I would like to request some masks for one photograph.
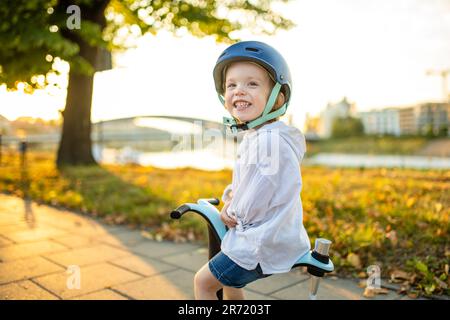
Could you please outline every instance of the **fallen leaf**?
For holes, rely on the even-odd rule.
[[[390,273],[391,280],[392,282],[397,283],[401,282],[404,280],[408,280],[410,279],[410,275],[406,272],[401,270],[395,270]]]
[[[386,234],[386,238],[388,238],[391,242],[393,246],[397,246],[398,241],[397,234],[395,230],[392,230],[387,233]]]
[[[374,290],[370,288],[366,288],[364,291],[363,296],[367,298],[371,298],[375,296]]]
[[[142,236],[147,239],[153,240],[154,239],[153,235],[149,232],[144,230],[145,231],[141,231],[141,236]]]
[[[427,229],[429,227],[428,224],[422,221],[419,221],[415,224],[421,229]]]
[[[117,224],[121,224],[126,220],[126,216],[122,214],[120,215],[119,215],[115,217],[114,218],[114,222]]]
[[[363,294],[364,297],[371,298],[378,294],[388,294],[389,292],[390,291],[384,288],[380,288],[366,287]]]
[[[416,200],[415,198],[411,197],[409,198],[408,199],[406,203],[406,205],[409,209],[410,208],[415,204]]]
[[[398,292],[401,293],[405,294],[406,293],[407,293],[410,288],[410,285],[409,284],[405,284],[401,286]]]
[[[438,278],[439,277],[434,276],[434,279],[442,289],[446,289],[448,288],[447,284]]]
[[[347,257],[347,261],[354,267],[358,269],[362,268],[361,267],[361,262],[360,258],[357,254],[353,253],[350,253]]]
[[[366,278],[367,276],[366,272],[359,272],[358,274],[358,278]]]
[[[419,296],[418,295],[417,293],[410,292],[406,295],[410,298],[415,299]]]
[[[389,290],[385,288],[378,288],[380,289],[375,289],[376,294],[388,294],[389,292]]]

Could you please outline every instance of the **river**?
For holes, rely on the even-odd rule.
[[[104,163],[117,164],[135,163],[146,166],[153,166],[167,169],[185,167],[191,167],[206,170],[232,169],[234,161],[233,151],[236,149],[230,149],[226,152],[219,152],[215,149],[206,149],[195,151],[142,152],[126,147],[121,149],[103,148],[94,147],[94,155],[97,161]],[[312,165],[319,165],[333,167],[372,168],[380,167],[387,168],[441,169],[443,170],[450,169],[450,158],[440,157],[409,156],[389,155],[344,154],[329,153],[321,153],[310,157],[306,157],[301,164],[305,166]]]

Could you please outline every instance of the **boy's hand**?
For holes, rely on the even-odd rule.
[[[237,224],[237,222],[233,216],[233,218],[229,217],[226,211],[231,203],[231,201],[227,201],[221,211],[220,217],[222,221],[228,228],[232,228],[236,226]]]

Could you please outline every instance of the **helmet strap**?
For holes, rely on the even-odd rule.
[[[271,112],[272,109],[275,104],[277,98],[281,88],[281,84],[277,82],[272,90],[263,112],[260,117],[248,122],[239,124],[237,119],[233,118],[223,117],[223,124],[230,127],[230,128],[233,133],[237,133],[238,131],[247,130],[253,128],[278,117],[283,115],[286,111],[288,106],[288,101],[280,108],[276,110]],[[219,94],[218,96],[220,101],[224,106],[225,102],[224,97]]]

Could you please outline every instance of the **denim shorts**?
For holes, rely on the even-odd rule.
[[[225,286],[237,288],[241,288],[250,283],[258,279],[264,278],[269,276],[272,274],[263,274],[262,270],[259,264],[257,266],[254,270],[248,270],[240,266],[233,261],[227,256],[220,251],[220,252],[213,257],[209,262],[209,268],[213,275]]]

